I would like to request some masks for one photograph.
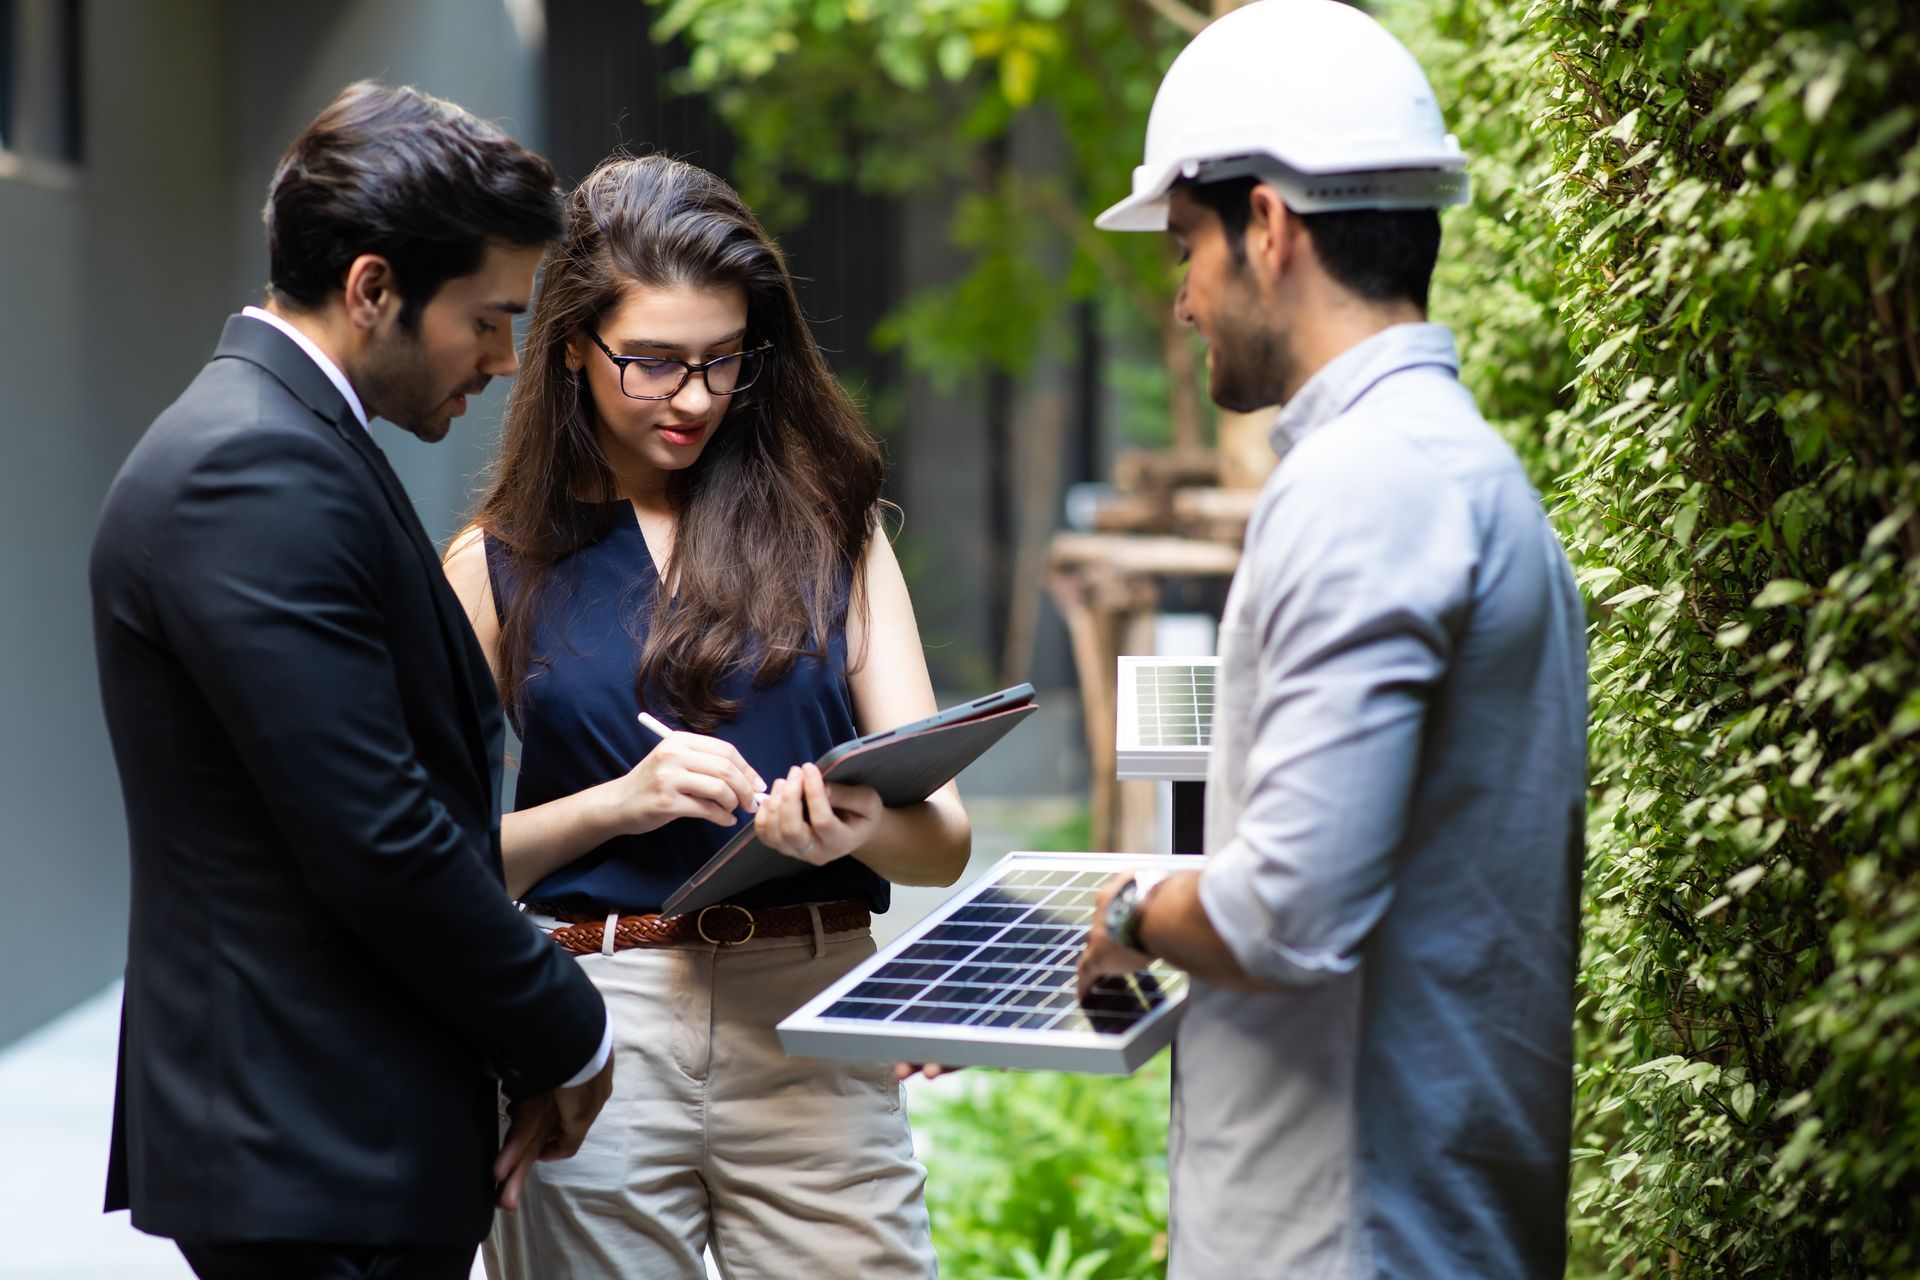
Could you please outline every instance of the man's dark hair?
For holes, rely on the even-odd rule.
[[[390,263],[403,304],[401,320],[409,329],[444,282],[478,270],[491,240],[519,247],[543,246],[559,239],[564,225],[556,175],[547,161],[457,105],[413,89],[360,81],[346,87],[292,143],[276,170],[263,213],[269,249],[271,290],[278,299],[309,310],[343,287],[348,266],[360,254],[378,254]]]
[[[1328,273],[1348,290],[1375,303],[1408,300],[1425,311],[1441,236],[1437,209],[1396,210],[1363,209],[1299,214]],[[1260,180],[1252,176],[1205,183],[1182,182],[1176,185],[1220,218],[1237,264],[1245,261],[1245,233],[1251,217],[1250,195]]]

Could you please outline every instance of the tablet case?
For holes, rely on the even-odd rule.
[[[1032,685],[1023,684],[943,711],[918,722],[852,740],[831,749],[816,761],[828,781],[874,787],[889,808],[919,802],[957,775],[1035,710]],[[766,847],[758,841],[750,821],[663,903],[662,914],[677,914],[720,903],[750,887],[804,871],[810,865]]]

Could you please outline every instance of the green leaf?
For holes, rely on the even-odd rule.
[[[950,32],[942,38],[937,48],[937,61],[943,76],[950,82],[962,81],[972,68],[974,55],[972,39],[961,32]]]
[[[1622,608],[1659,595],[1659,589],[1643,584],[1628,588],[1603,601],[1600,607],[1612,609]]]
[[[1905,698],[1889,727],[1889,735],[1896,739],[1909,736],[1920,730],[1920,691],[1915,691]]]
[[[1638,326],[1631,326],[1603,341],[1588,354],[1580,363],[1582,370],[1591,370],[1605,365],[1619,351],[1638,336]]]
[[[1892,540],[1914,517],[1913,508],[1904,506],[1879,521],[1869,530],[1865,543],[1866,548],[1870,550],[1884,545]]]
[[[925,87],[928,81],[927,68],[913,47],[902,40],[886,40],[877,46],[875,53],[882,70],[901,87],[916,91]]]
[[[1829,67],[1809,83],[1805,96],[1805,109],[1808,120],[1817,123],[1827,115],[1844,82],[1845,68],[1836,58]]]
[[[1683,547],[1689,544],[1698,525],[1701,509],[1697,499],[1687,498],[1674,514],[1672,522],[1672,534],[1677,543]]]
[[[1039,73],[1038,61],[1030,50],[1020,45],[1008,49],[1000,58],[1000,85],[1006,100],[1016,109],[1026,106],[1032,101]]]
[[[1801,603],[1811,592],[1807,583],[1792,579],[1777,579],[1768,583],[1753,600],[1752,607],[1759,609],[1768,609]]]

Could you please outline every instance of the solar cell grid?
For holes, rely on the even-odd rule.
[[[1119,659],[1116,728],[1116,775],[1122,779],[1197,781],[1204,779],[1206,757],[1211,738],[1217,658],[1177,659],[1125,655]]]
[[[1133,666],[1137,702],[1140,746],[1205,746],[1209,742],[1213,711],[1214,665],[1210,664],[1142,665]]]
[[[1169,1040],[1185,993],[1183,974],[1162,969],[1104,985],[1083,1004],[1075,995],[1075,970],[1100,885],[1117,866],[1107,854],[1013,854],[973,886],[780,1024],[779,1033],[788,1050],[800,1055],[1113,1072],[1131,1071]],[[1143,858],[1128,864],[1180,866],[1178,858]]]
[[[1103,870],[1076,873],[1020,871],[984,888],[925,933],[924,940],[905,947],[824,1011],[824,1018],[1052,1030],[1116,1029],[1138,1020],[1163,1004],[1182,979],[1173,973],[1147,982],[1116,982],[1081,1005],[1074,995],[1075,965],[1085,937],[1097,886],[1111,873]]]

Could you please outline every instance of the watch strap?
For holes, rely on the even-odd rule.
[[[1115,939],[1128,949],[1144,954],[1150,954],[1144,945],[1141,934],[1146,905],[1154,889],[1167,877],[1164,871],[1140,871],[1135,873],[1132,880],[1134,891],[1131,905]]]

